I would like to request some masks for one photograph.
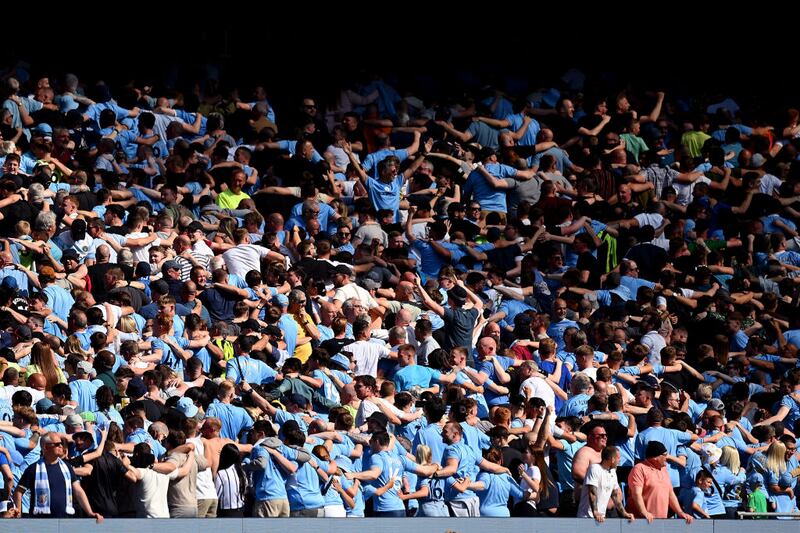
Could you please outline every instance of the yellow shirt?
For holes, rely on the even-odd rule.
[[[242,200],[251,198],[248,194],[241,192],[238,194],[234,194],[229,190],[225,190],[217,196],[217,205],[224,209],[237,209]]]
[[[301,345],[297,344],[294,352],[293,357],[298,358],[302,363],[306,363],[312,352],[312,345],[310,341]],[[297,318],[293,314],[292,316],[293,321],[297,324],[298,332],[298,339],[304,337],[309,337],[308,332],[304,325],[298,322]],[[304,312],[304,316],[307,320],[311,319]]]
[[[25,380],[29,379],[32,374],[38,373],[42,373],[38,365],[32,364],[27,367],[25,375]],[[67,383],[66,378],[61,368],[57,368],[58,380],[59,383]]]

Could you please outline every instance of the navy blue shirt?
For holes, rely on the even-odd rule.
[[[19,481],[19,486],[27,489],[30,493],[30,511],[25,516],[29,518],[62,518],[70,516],[66,512],[66,489],[64,476],[58,463],[52,464],[46,464],[46,468],[50,490],[50,514],[33,514],[33,510],[35,506],[35,483],[37,462],[27,467]],[[67,467],[70,473],[71,484],[79,480],[78,479],[71,465],[67,464]],[[73,492],[73,507],[78,505]]]

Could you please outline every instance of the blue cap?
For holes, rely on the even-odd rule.
[[[753,472],[748,476],[747,481],[748,486],[752,489],[761,486],[765,486],[765,481],[763,475],[757,472]]]
[[[288,403],[293,403],[299,406],[303,407],[307,406],[310,402],[306,397],[301,394],[297,393],[293,393],[286,397]]]
[[[283,307],[287,307],[289,303],[288,298],[286,295],[282,294],[278,294],[273,297],[273,299],[279,306]]]
[[[188,418],[192,418],[197,415],[199,409],[190,398],[183,397],[176,403],[176,409],[183,414]]]
[[[2,282],[0,282],[0,287],[8,289],[16,290],[19,288],[16,279],[9,276],[2,279]]]
[[[36,134],[52,137],[53,133],[53,129],[48,123],[43,123],[38,125],[33,129],[33,133]]]
[[[36,404],[36,413],[41,414],[45,412],[55,404],[48,398],[41,398]]]
[[[337,364],[339,366],[346,372],[350,370],[350,361],[345,355],[341,354],[336,354],[330,358],[331,363]]]

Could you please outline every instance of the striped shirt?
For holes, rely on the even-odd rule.
[[[218,499],[218,508],[223,510],[240,509],[244,507],[244,501],[241,495],[240,479],[236,469],[236,465],[232,465],[226,469],[218,471],[215,481],[215,485]]]

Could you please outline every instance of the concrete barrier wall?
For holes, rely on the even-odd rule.
[[[8,519],[0,521],[0,533],[229,533],[370,533],[375,532],[390,533],[627,533],[798,533],[800,524],[795,520],[747,520],[727,521],[697,520],[689,527],[681,520],[657,520],[652,525],[640,519],[631,524],[623,520],[609,520],[602,524],[596,524],[593,520],[534,518],[523,519],[519,518],[498,519],[494,518],[456,519],[451,518],[363,519],[258,519],[111,519],[98,526],[93,520],[74,519],[66,520]]]

